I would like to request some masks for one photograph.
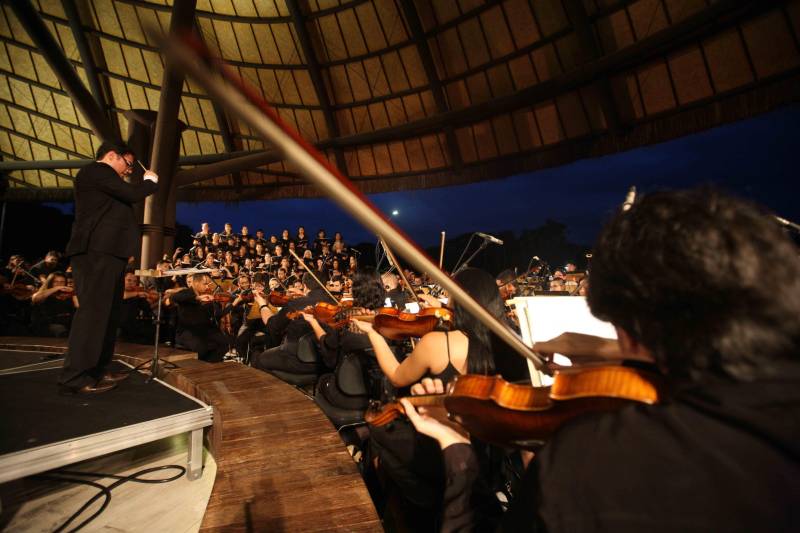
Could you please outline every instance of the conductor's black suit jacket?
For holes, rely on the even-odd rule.
[[[158,185],[148,180],[138,185],[133,185],[124,181],[110,165],[98,162],[94,162],[79,170],[75,180],[75,219],[73,224],[71,237],[66,249],[66,255],[72,256],[93,251],[124,258],[135,256],[139,249],[140,232],[133,206],[158,189]]]

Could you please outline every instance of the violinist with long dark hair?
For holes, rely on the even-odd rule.
[[[377,332],[369,322],[354,320],[355,325],[367,334],[381,369],[391,383],[398,388],[407,387],[425,378],[436,379],[446,383],[463,374],[495,374],[494,352],[504,348],[495,342],[488,328],[461,307],[457,301],[453,301],[453,321],[450,331],[426,333],[409,354],[400,362],[386,339]],[[407,525],[412,529],[428,529],[436,523],[442,501],[441,496],[444,485],[443,466],[436,442],[416,432],[403,421],[398,421],[390,427],[370,427],[370,447],[372,455],[380,458],[381,468],[399,488],[398,495],[403,500],[404,514],[417,522]],[[468,293],[498,319],[503,319],[504,309],[494,278],[486,272],[473,268],[466,268],[454,278]]]
[[[800,358],[800,260],[795,246],[768,213],[709,189],[651,194],[615,216],[604,229],[594,249],[588,301],[593,314],[617,327],[619,357],[651,361],[662,373],[669,399],[655,405],[634,404],[615,412],[585,415],[564,425],[536,455],[523,480],[522,487],[500,525],[504,531],[650,531],[796,531],[800,520]],[[493,530],[492,514],[483,512],[492,506],[493,494],[482,494],[477,460],[462,429],[418,414],[406,399],[402,402],[416,429],[437,439],[444,452],[448,481],[443,530]],[[773,282],[768,288],[761,282],[767,274]]]

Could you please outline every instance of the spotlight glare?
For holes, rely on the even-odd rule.
[[[399,214],[399,210],[395,209],[396,210],[393,210],[391,214],[393,215],[391,216],[398,216]]]

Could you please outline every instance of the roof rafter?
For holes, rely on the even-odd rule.
[[[296,0],[286,0],[286,5],[290,12],[294,27],[297,34],[315,91],[322,110],[329,136],[336,139],[340,134],[339,128],[332,111],[330,100],[323,79],[320,66],[313,48],[310,34],[303,15]],[[337,167],[342,173],[347,174],[347,166],[343,154],[339,148],[334,150]]]
[[[441,81],[438,76],[431,51],[424,33],[421,21],[413,0],[399,0],[414,43],[420,56],[428,81],[428,85],[433,95],[436,109],[439,114],[449,111],[449,107],[446,99]],[[463,159],[451,124],[445,124],[443,129],[446,137],[446,144],[449,158],[457,172],[463,166]]]
[[[62,50],[37,11],[29,0],[19,0],[11,2],[11,6],[21,23],[48,63],[56,76],[100,139],[119,142],[118,130],[115,130],[90,93],[83,84],[76,71]]]
[[[115,130],[119,131],[119,124],[110,104],[111,92],[107,80],[101,79],[99,74],[98,63],[95,59],[95,55],[99,55],[99,63],[104,65],[105,61],[102,55],[102,48],[95,43],[91,46],[87,37],[87,33],[81,20],[81,16],[75,0],[62,0],[62,5],[68,19],[69,26],[76,44],[92,95],[97,103],[105,112]]]

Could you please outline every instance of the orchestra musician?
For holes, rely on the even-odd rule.
[[[410,301],[409,296],[401,287],[399,278],[397,274],[393,272],[384,272],[381,277],[386,293],[386,297],[390,300],[392,305],[400,309],[403,309],[406,303]]]
[[[422,337],[411,352],[400,363],[383,336],[378,333],[369,322],[354,320],[355,326],[367,334],[381,369],[394,387],[407,387],[425,378],[438,379],[445,383],[452,381],[458,374],[495,374],[495,354],[506,349],[484,326],[454,300],[452,329],[448,332],[431,332]],[[370,446],[374,455],[380,457],[382,468],[400,488],[400,495],[421,515],[435,515],[441,503],[441,491],[444,485],[441,458],[436,449],[436,443],[398,422],[392,429],[370,428]],[[498,319],[504,317],[504,309],[494,278],[486,272],[473,268],[468,268],[456,275],[455,280],[476,300]]]
[[[261,307],[262,319],[267,326],[271,342],[271,348],[263,352],[253,355],[252,366],[267,371],[278,371],[292,374],[311,375],[318,373],[320,369],[318,363],[307,363],[298,359],[297,354],[299,339],[312,331],[307,322],[300,317],[292,319],[286,315],[292,311],[297,311],[313,306],[319,302],[330,300],[323,287],[318,286],[317,282],[310,273],[306,272],[302,277],[300,283],[302,296],[289,301],[278,313],[273,314],[267,305]],[[324,284],[327,278],[317,276],[319,281]]]
[[[157,293],[147,291],[140,283],[138,276],[132,271],[125,272],[123,299],[121,307],[121,314],[119,338],[125,341],[140,344],[153,344],[155,337],[155,330],[154,317],[152,311],[151,297],[158,298]]]
[[[197,352],[200,360],[211,362],[218,362],[222,361],[229,348],[230,340],[218,327],[219,321],[223,315],[223,307],[216,301],[212,292],[216,286],[209,275],[204,272],[190,276],[191,286],[174,294],[170,298],[173,303],[177,304],[177,315],[176,342],[186,346],[189,350]]]
[[[742,531],[793,531],[800,521],[797,497],[800,492],[800,412],[800,263],[795,246],[768,214],[743,202],[706,189],[651,194],[616,215],[602,232],[594,250],[588,302],[594,315],[616,326],[618,358],[650,360],[661,372],[668,399],[655,405],[637,404],[611,413],[586,415],[564,425],[536,455],[522,480],[522,487],[499,525],[503,531]],[[430,415],[420,416],[408,401],[402,400],[416,429],[436,439],[444,451],[447,483],[443,531],[492,530],[500,517],[493,509],[493,495],[484,493],[476,457],[463,430]],[[420,393],[443,388],[428,381],[417,388]],[[768,272],[774,285],[760,283]],[[570,355],[570,346],[557,350]],[[779,295],[771,287],[781,286]]]
[[[59,382],[62,392],[84,394],[105,392],[115,387],[117,382],[128,377],[127,373],[109,371],[107,367],[113,355],[123,293],[123,277],[128,258],[137,254],[140,234],[133,207],[158,189],[158,176],[149,170],[144,172],[142,184],[134,185],[122,180],[132,171],[135,155],[126,147],[103,143],[98,150],[96,161],[81,168],[75,179],[75,218],[66,254],[70,259],[79,305],[72,322],[68,346]]]
[[[46,277],[44,282],[31,298],[32,305],[31,314],[31,328],[35,335],[46,337],[67,337],[74,314],[78,304],[73,287],[68,286],[65,273],[58,271],[53,271]]]

